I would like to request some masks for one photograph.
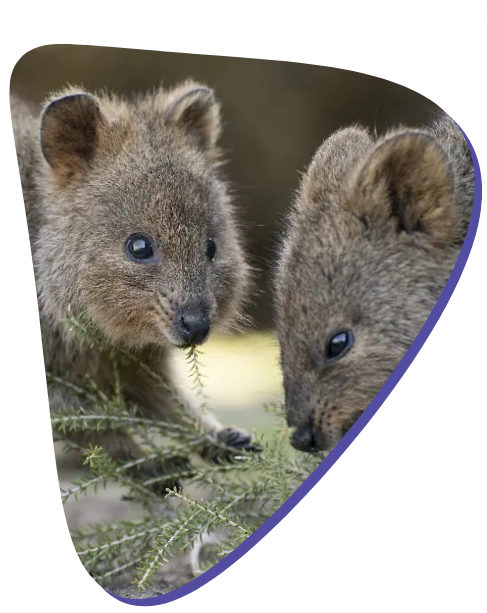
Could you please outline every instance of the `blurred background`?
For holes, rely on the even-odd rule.
[[[277,346],[272,331],[272,315],[268,265],[272,261],[280,226],[298,185],[300,175],[323,140],[339,127],[358,121],[380,133],[398,123],[420,126],[439,108],[420,94],[394,83],[358,73],[333,68],[273,61],[72,45],[50,45],[30,51],[19,60],[12,73],[11,87],[22,95],[40,103],[48,92],[68,84],[81,85],[91,91],[104,88],[120,93],[145,90],[161,83],[169,87],[189,77],[202,81],[214,89],[222,104],[224,123],[222,144],[228,153],[227,173],[239,189],[239,201],[254,265],[261,269],[258,292],[251,312],[256,328],[244,336],[227,339],[214,338],[205,346],[202,361],[209,404],[225,423],[233,423],[262,432],[269,427],[269,417],[262,409],[262,403],[282,398]],[[175,375],[184,389],[188,388],[187,365],[179,351],[174,360]]]

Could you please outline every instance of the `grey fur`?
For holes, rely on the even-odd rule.
[[[88,373],[105,390],[114,381],[110,358],[104,352],[78,347],[62,325],[69,305],[74,313],[84,310],[112,343],[132,350],[153,369],[167,376],[167,347],[180,341],[173,328],[178,307],[189,303],[204,304],[210,318],[212,331],[225,331],[242,321],[241,311],[250,291],[250,275],[233,204],[221,167],[222,163],[217,143],[220,132],[220,109],[211,90],[190,80],[169,91],[161,89],[126,100],[106,93],[95,96],[71,87],[48,98],[41,113],[13,95],[11,109],[35,271],[44,354],[46,367],[69,379]],[[128,397],[142,407],[147,415],[169,419],[176,418],[170,401],[156,385],[142,374],[126,367],[121,376]],[[134,262],[125,256],[124,245],[128,236],[139,231],[151,236],[156,247],[156,261],[149,263]],[[140,454],[134,442],[115,433],[98,441],[111,456],[122,459]],[[50,407],[53,412],[63,405],[78,407],[79,399],[60,386],[48,385]],[[218,249],[217,261],[209,263],[205,251],[208,238],[215,239]],[[211,432],[222,431],[218,421],[209,414],[198,417]],[[233,435],[233,440],[242,445],[247,439]]]
[[[296,428],[292,444],[307,451],[332,449],[371,402],[399,362],[427,319],[450,275],[465,237],[472,210],[474,187],[474,171],[468,146],[456,124],[449,117],[443,117],[424,130],[396,129],[377,141],[362,127],[354,126],[340,130],[328,138],[319,149],[302,180],[282,243],[275,275],[275,305],[289,425]],[[352,330],[354,339],[352,348],[334,361],[326,359],[326,343],[329,335],[341,330]]]

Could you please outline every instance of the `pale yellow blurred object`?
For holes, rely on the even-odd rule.
[[[199,359],[201,366],[200,372],[203,376],[204,392],[208,399],[207,404],[219,417],[228,417],[231,412],[234,423],[251,428],[253,420],[257,426],[270,420],[263,408],[264,403],[282,400],[282,377],[279,366],[278,344],[274,335],[270,333],[248,333],[243,336],[223,337],[215,337],[202,347]],[[201,401],[192,389],[192,381],[189,377],[190,367],[187,362],[185,352],[175,349],[172,364],[174,379],[182,393],[194,402]]]

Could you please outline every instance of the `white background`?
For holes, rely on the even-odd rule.
[[[78,560],[68,534],[58,490],[48,412],[35,289],[24,209],[9,113],[8,94],[10,74],[18,58],[34,47],[56,43],[88,44],[294,61],[349,69],[385,78],[418,91],[444,108],[464,129],[474,146],[487,184],[486,103],[485,89],[487,12],[482,2],[373,2],[313,3],[300,0],[285,7],[285,2],[172,2],[105,3],[85,1],[73,3],[63,2],[10,3],[2,9],[1,97],[0,106],[2,189],[0,208],[0,312],[2,505],[1,520],[2,607],[9,611],[45,607],[52,611],[120,610],[128,606],[111,598],[89,578]],[[216,611],[317,610],[336,612],[486,612],[486,502],[487,436],[485,335],[486,225],[484,212],[467,267],[446,310],[417,359],[369,425],[326,476],[277,528],[227,571],[195,593],[163,607],[176,612],[212,609]]]

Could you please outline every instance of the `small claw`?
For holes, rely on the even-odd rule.
[[[252,452],[259,453],[262,451],[263,451],[263,447],[259,444],[254,442],[246,447],[244,448],[248,451]]]
[[[217,436],[221,442],[230,447],[237,449],[242,449],[250,451],[261,451],[261,446],[256,443],[253,443],[250,435],[246,432],[233,427],[227,427],[219,431]]]

